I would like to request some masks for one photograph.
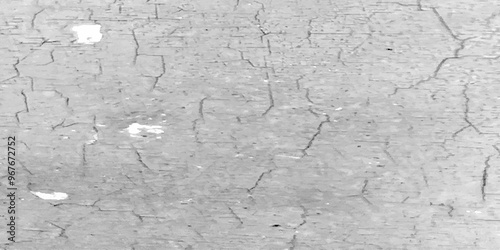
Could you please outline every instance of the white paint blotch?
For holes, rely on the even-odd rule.
[[[140,132],[145,131],[149,133],[160,134],[164,133],[163,129],[162,131],[162,126],[158,126],[154,125],[151,126],[147,125],[143,125],[136,123],[132,123],[127,129],[127,130],[131,137],[140,137],[136,134],[142,133]]]
[[[100,41],[102,39],[103,35],[100,33],[101,25],[93,24],[91,25],[82,25],[74,26],[72,29],[73,32],[75,32],[78,38],[77,43],[90,44],[96,43]]]
[[[42,199],[47,200],[63,200],[69,197],[68,196],[66,193],[57,192],[49,193],[35,192],[31,191],[31,193]]]

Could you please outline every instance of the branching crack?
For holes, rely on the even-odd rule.
[[[62,98],[65,100],[65,105],[68,109],[69,107],[69,97],[67,97],[61,92],[57,90],[52,90],[56,93]]]
[[[431,75],[424,79],[420,80],[416,83],[412,84],[408,87],[396,87],[393,93],[389,94],[389,98],[390,97],[398,93],[399,90],[404,89],[412,89],[418,86],[423,83],[427,82],[433,79],[437,79],[437,77],[441,69],[448,60],[452,60],[461,59],[460,52],[462,50],[465,48],[465,42],[476,37],[470,37],[463,39],[458,38],[453,32],[447,24],[439,13],[436,8],[432,7],[433,12],[438,19],[440,23],[450,35],[453,39],[460,42],[459,46],[453,51],[453,56],[442,59],[436,67]],[[419,10],[422,10],[421,5],[419,0],[417,3]]]
[[[306,40],[308,41],[309,45],[312,45],[311,37],[313,28],[312,25],[313,20],[317,19],[319,17],[316,17],[309,19],[308,23],[308,27]]]
[[[68,236],[66,234],[66,228],[64,228],[58,225],[51,222],[47,221],[49,224],[59,229],[60,229],[60,233],[59,233],[58,237],[62,237],[68,239]]]
[[[392,162],[395,164],[396,164],[396,161],[395,160],[388,150],[390,142],[389,144],[389,138],[387,138],[384,144],[385,147],[383,151],[386,155],[391,161]]]
[[[259,29],[262,34],[260,37],[261,42],[263,43],[264,36],[268,35],[271,33],[266,31],[265,31],[263,27],[262,26],[265,22],[263,23],[259,16],[261,12],[265,12],[265,6],[261,2],[255,1],[253,1],[261,5],[261,7],[254,16],[255,22],[256,20]]]
[[[453,132],[452,138],[456,138],[455,137],[466,129],[471,127],[472,128],[479,134],[482,134],[482,132],[470,121],[469,116],[470,106],[469,108],[470,98],[467,93],[469,89],[469,84],[471,83],[467,83],[463,85],[464,87],[462,92],[462,96],[463,96],[465,100],[464,107],[464,116],[463,118],[467,125],[463,127],[454,133]]]
[[[240,54],[240,59],[247,62],[250,66],[254,68],[256,67],[252,62],[251,60],[244,57],[244,53],[240,50],[238,50]]]
[[[20,76],[20,73],[17,67],[20,63],[20,62],[26,58],[26,57],[21,60],[17,59],[16,61],[17,62],[13,64],[13,67],[16,73],[16,75],[12,77],[6,79],[0,82],[5,82],[18,77]]]

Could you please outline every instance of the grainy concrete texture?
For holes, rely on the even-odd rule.
[[[127,250],[172,249],[200,250],[219,249],[266,249],[279,250],[326,249],[500,249],[500,171],[499,167],[500,99],[500,6],[497,0],[402,0],[398,2],[371,0],[195,0],[68,0],[0,1],[0,64],[2,145],[6,145],[8,136],[16,136],[16,184],[18,188],[16,243],[8,244],[6,228],[8,214],[6,146],[1,154],[2,196],[2,249],[123,249]],[[102,40],[95,43],[79,43],[72,29],[76,25],[101,25]],[[51,200],[39,197],[34,192],[68,194],[67,199]],[[133,123],[137,132],[126,130]]]

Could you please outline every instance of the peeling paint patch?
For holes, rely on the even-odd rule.
[[[73,26],[72,31],[76,33],[78,40],[75,42],[80,43],[87,44],[91,44],[99,42],[102,38],[103,36],[101,32],[100,33],[101,25],[91,24],[93,25],[83,25]]]
[[[31,193],[40,198],[46,200],[63,200],[68,198],[68,195],[65,193],[57,192],[49,193],[35,192],[31,191]]]
[[[136,123],[134,123],[130,125],[129,126],[126,130],[127,130],[131,137],[141,137],[137,135],[144,131],[149,133],[160,134],[164,133],[163,129],[162,131],[162,126],[154,125],[151,126],[147,125],[143,125]]]

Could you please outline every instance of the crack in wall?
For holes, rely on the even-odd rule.
[[[271,85],[272,84],[268,83],[268,91],[269,105],[267,109],[261,114],[261,116],[265,116],[266,115],[274,108],[275,104],[272,90]]]
[[[69,105],[70,99],[71,98],[67,97],[61,92],[57,90],[52,90],[56,93],[62,98],[65,100],[65,107],[69,109],[70,109]]]
[[[390,145],[389,138],[386,138],[385,142],[384,143],[384,147],[383,151],[386,155],[391,161],[392,162],[395,164],[397,164],[396,160],[393,157],[388,150]]]
[[[266,171],[262,173],[261,174],[256,181],[252,187],[248,189],[247,190],[248,193],[252,193],[255,188],[257,187],[264,176],[264,175],[269,174],[271,174],[274,169],[272,169],[267,171]]]
[[[499,157],[500,155],[500,150],[496,145],[492,145],[492,146],[497,153]]]
[[[396,87],[392,93],[388,95],[390,97],[397,94],[399,90],[404,89],[412,89],[418,86],[423,83],[428,82],[433,79],[438,79],[438,75],[441,69],[446,62],[450,60],[455,60],[462,59],[468,56],[459,56],[460,51],[465,48],[465,42],[476,37],[470,37],[462,39],[458,38],[458,36],[454,34],[443,18],[440,14],[435,7],[431,7],[433,12],[438,19],[440,23],[453,39],[460,42],[459,46],[453,51],[453,56],[443,58],[436,67],[431,75],[424,79],[420,80],[416,83],[412,84],[408,87]]]
[[[481,190],[482,200],[483,202],[486,200],[486,196],[485,189],[487,184],[488,172],[489,168],[491,167],[489,163],[490,160],[492,156],[491,155],[487,157],[484,163],[485,167],[484,166],[481,182]]]
[[[309,19],[307,27],[308,25],[308,27],[306,39],[308,42],[311,47],[312,45],[311,37],[312,35],[312,31],[313,29],[312,24],[313,20],[317,19],[319,17],[316,17]]]
[[[28,103],[28,99],[25,93],[24,94],[24,90],[21,90],[21,94],[23,97],[23,99],[25,107],[25,112],[29,113],[30,112],[29,109]]]
[[[289,248],[289,250],[294,250],[297,246],[297,241],[298,243],[297,237],[298,239],[297,234],[299,233],[298,229],[307,223],[308,210],[302,205],[300,205],[300,206],[303,211],[301,215],[300,214],[302,221],[300,224],[293,228],[295,231],[293,235],[291,240],[287,243],[291,245]]]
[[[85,178],[86,174],[86,168],[87,164],[86,153],[86,148],[87,144],[84,143],[82,146],[81,151],[82,151],[81,158],[82,174]]]
[[[296,89],[299,90],[300,90],[300,88],[301,86],[299,81],[303,79],[305,76],[306,75],[302,75],[298,77],[299,78],[295,80],[296,85]]]
[[[364,181],[364,184],[361,190],[361,194],[365,194],[367,191],[367,187],[369,182],[366,178]]]
[[[440,14],[435,7],[431,7],[431,8],[433,12],[436,16],[438,19],[440,23],[445,29],[452,37],[455,40],[460,40],[454,33],[445,21],[443,17]]]
[[[133,29],[132,30],[132,35],[135,46],[134,53],[133,64],[135,65],[137,61],[137,58],[139,54],[138,51],[139,53],[140,46],[137,39],[136,32],[135,33],[136,28],[135,28]]]
[[[60,229],[60,231],[58,237],[60,237],[68,239],[68,235],[67,237],[66,232],[67,228],[64,228],[52,222],[47,221],[47,223],[48,223],[53,226],[59,229]]]
[[[238,227],[241,227],[244,223],[241,218],[237,215],[231,207],[226,205],[230,212],[233,216],[239,223]]]
[[[141,166],[151,171],[153,170],[143,161],[142,156],[137,149],[134,149],[135,153],[137,157],[137,160],[140,162]]]
[[[260,39],[263,44],[264,37],[267,35],[271,34],[271,32],[268,32],[264,30],[263,25],[265,24],[265,20],[263,23],[259,16],[261,15],[261,12],[265,12],[265,6],[263,3],[256,1],[253,2],[257,3],[261,5],[261,8],[257,10],[257,12],[254,16],[254,20],[257,22],[258,28],[261,33]]]
[[[204,122],[205,122],[204,115],[204,103],[208,98],[209,97],[205,97],[201,99],[198,105],[198,118],[192,121],[192,129],[194,133],[195,141],[196,143],[200,144],[201,142],[199,139],[198,123],[200,120]]]
[[[155,80],[153,85],[151,89],[151,91],[155,89],[160,78],[163,77],[163,76],[166,72],[166,67],[165,63],[164,56],[160,56],[161,60],[162,67],[162,71],[158,76],[154,77]]]
[[[321,121],[317,128],[315,133],[309,141],[306,147],[301,150],[302,152],[302,158],[308,155],[307,152],[307,151],[313,144],[313,143],[318,135],[319,136],[322,131],[322,127],[323,127],[325,123],[330,123],[330,116],[325,114],[326,119],[323,121]]]
[[[34,14],[31,20],[31,28],[34,29],[35,29],[35,21],[38,15],[44,11],[45,11],[45,8],[43,8],[43,9],[35,13]],[[38,28],[37,30],[39,31]]]
[[[463,131],[468,128],[473,128],[478,134],[482,134],[482,132],[470,121],[469,116],[470,109],[469,105],[470,101],[470,98],[467,93],[469,89],[469,84],[471,83],[467,83],[463,85],[462,95],[465,100],[464,104],[463,119],[466,123],[467,125],[461,128],[457,131],[452,134],[452,138],[454,138]]]
[[[19,58],[16,59],[16,63],[15,63],[12,65],[16,73],[16,75],[6,79],[0,82],[1,83],[8,81],[15,78],[20,77],[20,73],[17,67],[20,63],[20,62],[24,60],[27,56],[24,57],[24,58],[20,60]],[[32,53],[31,51],[30,53]]]
[[[233,7],[233,11],[236,11],[239,6],[240,2],[240,0],[236,0],[235,5]]]

